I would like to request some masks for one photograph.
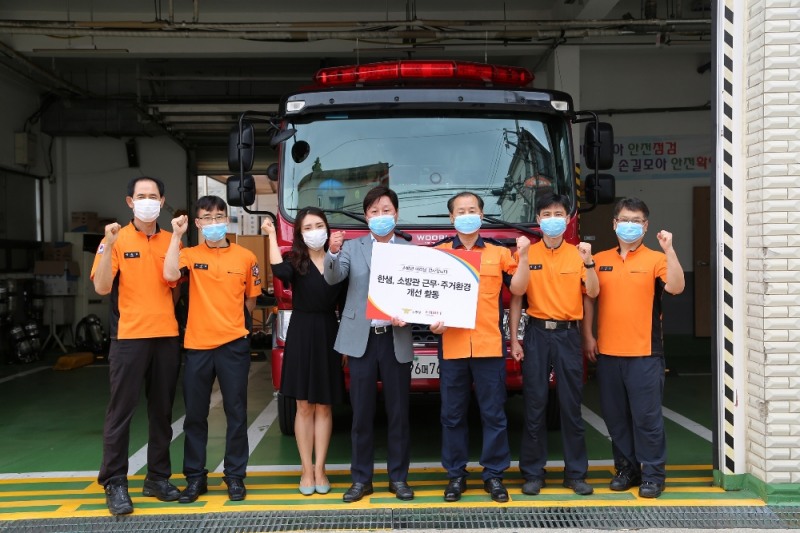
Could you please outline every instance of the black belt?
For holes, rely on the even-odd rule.
[[[564,321],[541,319],[529,316],[529,323],[537,326],[543,329],[550,330],[559,330],[577,328],[578,326],[578,321]]]
[[[388,325],[384,326],[371,326],[370,328],[371,332],[378,335],[390,332],[392,327],[391,325]]]

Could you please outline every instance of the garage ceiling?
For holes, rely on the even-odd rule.
[[[352,0],[305,0],[299,3],[258,2],[239,0],[39,0],[19,6],[0,5],[0,67],[43,88],[42,129],[54,135],[158,135],[167,133],[188,147],[226,146],[228,132],[241,110],[275,111],[280,96],[308,82],[319,67],[404,58],[447,58],[518,65],[540,70],[555,47],[693,47],[702,52],[709,49],[711,25],[708,0],[679,1],[556,0],[488,2],[484,0],[387,0],[383,3]]]

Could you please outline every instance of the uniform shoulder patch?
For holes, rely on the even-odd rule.
[[[251,270],[253,278],[254,277],[259,277],[260,271],[258,264],[254,264]]]

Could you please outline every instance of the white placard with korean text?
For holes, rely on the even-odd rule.
[[[366,317],[370,319],[390,319],[395,316],[409,323],[430,324],[442,321],[446,326],[471,329],[475,327],[480,269],[480,253],[461,250],[442,250],[419,246],[390,244],[375,242],[373,246]]]

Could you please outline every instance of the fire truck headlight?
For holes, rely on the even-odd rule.
[[[524,337],[525,330],[528,322],[528,316],[525,312],[525,308],[521,312],[521,318],[518,326],[516,331],[517,339],[522,340]],[[505,339],[510,339],[511,335],[509,321],[509,310],[505,309],[503,316],[503,331]]]
[[[277,315],[275,326],[275,333],[277,334],[277,338],[282,342],[285,342],[288,328],[292,312],[291,310],[280,310]]]

